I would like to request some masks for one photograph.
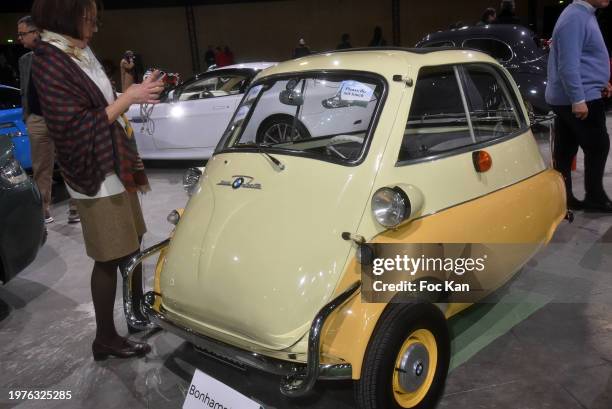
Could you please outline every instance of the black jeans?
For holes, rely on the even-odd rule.
[[[576,118],[572,112],[572,106],[550,106],[557,116],[555,120],[555,133],[553,151],[554,168],[562,174],[564,179],[568,198],[573,198],[571,174],[571,164],[580,146],[584,153],[585,182],[585,199],[596,202],[606,201],[606,194],[603,187],[603,177],[607,158],[610,146],[610,142],[606,126],[605,105],[602,99],[587,102],[589,112],[587,118],[583,120]]]

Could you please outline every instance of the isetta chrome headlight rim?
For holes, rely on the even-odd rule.
[[[376,191],[372,198],[371,205],[373,214],[377,222],[384,227],[389,228],[394,228],[410,217],[411,213],[411,203],[409,198],[405,191],[396,185],[395,187],[382,187]]]

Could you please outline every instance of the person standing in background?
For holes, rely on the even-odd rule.
[[[501,24],[521,24],[520,20],[515,14],[515,4],[514,0],[502,0],[500,7],[500,10],[494,23]]]
[[[226,61],[226,65],[233,65],[235,62],[234,55],[230,48],[226,45],[224,48],[224,52]]]
[[[28,130],[30,142],[32,163],[33,178],[41,194],[45,223],[50,223],[54,221],[50,214],[50,208],[52,188],[52,178],[54,162],[54,143],[49,137],[42,113],[38,96],[35,88],[31,82],[31,68],[33,52],[31,51],[20,57],[19,61],[20,83],[20,88],[24,121]],[[30,16],[25,16],[17,21],[17,39],[28,50],[33,50],[40,40],[40,33]]]
[[[217,67],[224,67],[233,64],[233,55],[230,50],[228,46],[226,46],[222,49],[221,47],[217,47],[217,52],[215,56],[216,60],[216,63]]]
[[[221,64],[224,64],[224,56],[222,48],[219,46],[218,45],[215,49],[215,63],[216,67],[220,67],[224,65]]]
[[[344,33],[341,37],[341,41],[340,44],[337,45],[336,49],[339,50],[344,49],[348,49],[352,48],[352,46],[350,42],[350,36],[348,33]]]
[[[310,55],[311,51],[303,38],[300,38],[298,42],[298,46],[293,50],[292,54],[292,58],[298,58]]]
[[[122,92],[125,92],[131,85],[135,83],[135,59],[134,52],[128,49],[124,54],[124,55],[120,63],[121,76]]]
[[[480,26],[487,25],[495,23],[495,21],[497,17],[496,11],[494,8],[490,7],[486,9],[485,10],[482,15],[480,20],[475,25]]]
[[[555,134],[553,150],[554,167],[562,174],[565,182],[567,197],[567,205],[568,209],[612,213],[612,203],[603,188],[603,179],[610,143],[607,131],[604,97],[609,97],[611,92],[609,54],[605,44],[595,15],[596,9],[607,7],[610,0],[576,0],[563,11],[554,27],[548,63],[548,78],[545,97],[547,102],[555,113]],[[580,202],[572,193],[571,164],[580,146],[584,153],[584,166],[585,200]]]
[[[206,52],[204,57],[205,63],[205,68],[207,69],[212,66],[216,64],[215,55],[215,51],[212,45],[208,45],[208,48]]]
[[[31,80],[31,69],[33,53],[30,51],[22,56],[19,60],[21,91],[23,114],[30,140],[33,178],[39,189],[42,198],[45,223],[51,223],[55,220],[50,213],[55,155],[55,150],[53,141],[49,136],[47,127],[42,112],[38,94]],[[30,15],[20,18],[17,24],[17,36],[22,45],[29,50],[33,50],[40,40],[40,33]],[[71,201],[69,206],[68,223],[79,223],[79,218],[75,203]]]
[[[369,44],[369,47],[383,47],[387,45],[387,43],[383,36],[382,28],[380,26],[376,26],[374,30],[372,39]]]

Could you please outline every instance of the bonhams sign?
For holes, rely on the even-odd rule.
[[[196,369],[182,409],[203,409],[207,408],[218,409],[262,409],[260,404],[250,399],[211,377]]]

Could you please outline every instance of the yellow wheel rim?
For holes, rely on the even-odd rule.
[[[394,397],[397,403],[404,408],[412,408],[419,404],[424,398],[432,385],[438,361],[437,346],[435,337],[428,329],[419,329],[410,334],[405,341],[400,349],[396,359],[393,371],[392,385]]]

